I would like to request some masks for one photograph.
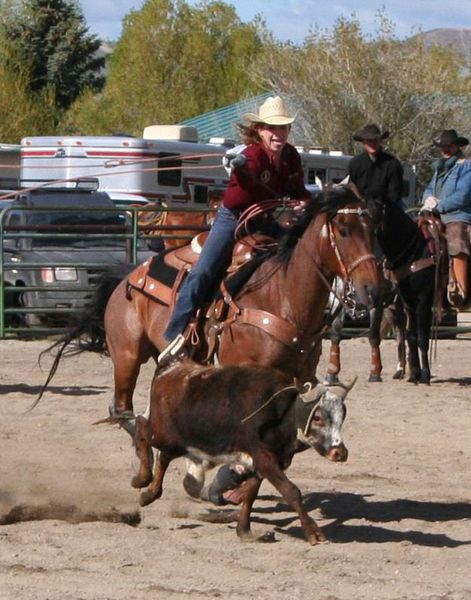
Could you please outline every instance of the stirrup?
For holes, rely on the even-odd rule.
[[[452,307],[459,308],[463,307],[464,303],[466,299],[464,291],[458,281],[451,281],[447,287],[447,297],[448,301]]]
[[[160,365],[169,361],[172,359],[178,358],[186,342],[186,337],[182,334],[178,334],[159,355],[156,362]]]

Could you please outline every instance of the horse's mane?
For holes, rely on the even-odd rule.
[[[293,251],[302,236],[313,219],[320,214],[327,213],[328,217],[333,217],[339,209],[343,208],[345,205],[358,200],[353,191],[348,186],[329,186],[318,192],[311,194],[311,202],[307,205],[303,215],[294,226],[293,226],[281,237],[278,245],[277,256],[278,260],[283,263],[287,263],[290,259]]]

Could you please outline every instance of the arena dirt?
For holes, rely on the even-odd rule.
[[[43,382],[50,361],[45,360],[43,372],[36,362],[47,341],[0,341],[1,456],[0,465],[0,599],[5,600],[93,600],[176,599],[371,600],[469,600],[471,596],[471,514],[470,491],[471,438],[471,340],[440,340],[430,388],[391,380],[395,364],[393,340],[383,343],[384,383],[367,384],[369,353],[366,339],[343,342],[343,379],[360,376],[349,398],[344,438],[351,454],[346,464],[331,464],[310,450],[296,456],[287,474],[301,488],[307,508],[329,535],[330,542],[311,547],[304,541],[298,520],[271,486],[264,482],[253,512],[253,529],[273,543],[242,543],[236,538],[233,511],[188,500],[182,488],[183,461],[175,461],[168,473],[162,498],[143,510],[138,505],[138,493],[129,483],[136,464],[129,436],[116,427],[92,424],[106,416],[112,392],[112,373],[109,359],[86,354],[63,361],[47,395],[33,411],[27,412]],[[136,409],[144,410],[153,369],[147,364],[140,378],[136,395]],[[317,374],[325,372],[325,353]]]

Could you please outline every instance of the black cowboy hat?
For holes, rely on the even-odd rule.
[[[366,125],[358,131],[353,135],[353,139],[360,142],[377,139],[387,139],[389,136],[389,131],[385,131],[382,133],[377,125],[372,123]]]
[[[438,147],[454,145],[461,146],[465,146],[469,144],[469,140],[466,138],[458,135],[457,131],[454,128],[449,130],[443,130],[441,133],[439,138],[432,143]]]

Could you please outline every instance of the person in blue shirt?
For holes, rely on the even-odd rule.
[[[465,158],[463,148],[469,144],[469,139],[459,135],[455,129],[441,131],[440,137],[433,142],[439,149],[441,157],[433,164],[434,172],[431,180],[424,191],[422,211],[434,211],[438,212],[445,227],[448,252],[450,259],[450,272],[448,290],[448,299],[455,308],[461,308],[469,294],[468,263],[471,252],[471,160]]]

